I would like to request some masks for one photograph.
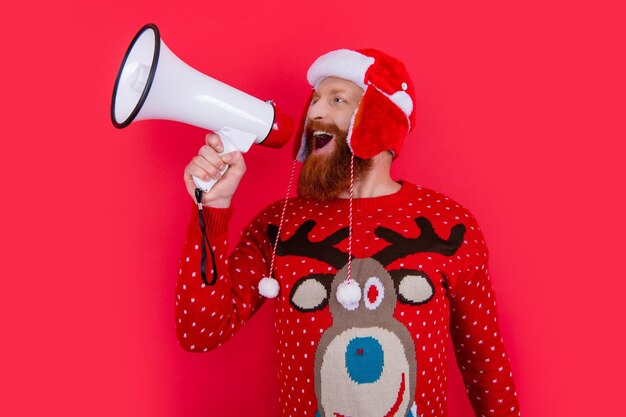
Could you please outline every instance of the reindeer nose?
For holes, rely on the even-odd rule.
[[[374,337],[355,337],[348,343],[345,354],[346,360],[346,368],[351,379],[355,382],[359,384],[373,383],[380,379],[384,364],[384,352],[380,343]]]

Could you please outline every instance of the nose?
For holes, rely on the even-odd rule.
[[[346,364],[346,368],[351,379],[359,384],[373,383],[379,380],[384,366],[384,352],[380,343],[374,337],[355,337],[349,342],[345,352]]]
[[[308,111],[308,118],[311,120],[324,120],[328,115],[328,106],[325,100],[319,99],[311,104]]]

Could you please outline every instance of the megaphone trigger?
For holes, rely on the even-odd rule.
[[[229,127],[225,127],[215,133],[219,135],[223,145],[223,151],[219,154],[220,156],[234,151],[238,151],[244,153],[248,151],[257,138],[255,134]],[[208,192],[215,184],[218,180],[213,179],[209,181],[204,181],[193,175],[193,179],[196,186],[204,192]],[[229,165],[227,165],[220,171],[223,176]]]

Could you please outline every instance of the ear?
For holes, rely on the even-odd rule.
[[[400,269],[402,270],[389,271],[394,283],[398,296],[398,300],[404,304],[415,305],[421,305],[426,303],[431,300],[435,293],[434,285],[426,273],[418,270],[414,270]]]
[[[324,274],[322,275],[311,275],[298,280],[292,289],[290,295],[290,303],[298,312],[311,312],[321,310],[327,306],[331,288],[331,284],[335,274]]]

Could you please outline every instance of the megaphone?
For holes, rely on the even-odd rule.
[[[247,152],[253,143],[271,147],[281,147],[288,141],[294,131],[294,122],[289,116],[279,110],[272,101],[263,101],[206,75],[194,69],[175,56],[162,40],[157,25],[147,24],[136,34],[127,50],[116,78],[111,105],[111,118],[115,127],[123,128],[135,121],[155,119],[178,121],[210,130],[218,134],[222,140],[224,147],[222,154],[237,150],[243,153]],[[196,186],[206,192],[215,184],[216,180],[204,181],[194,176]]]

